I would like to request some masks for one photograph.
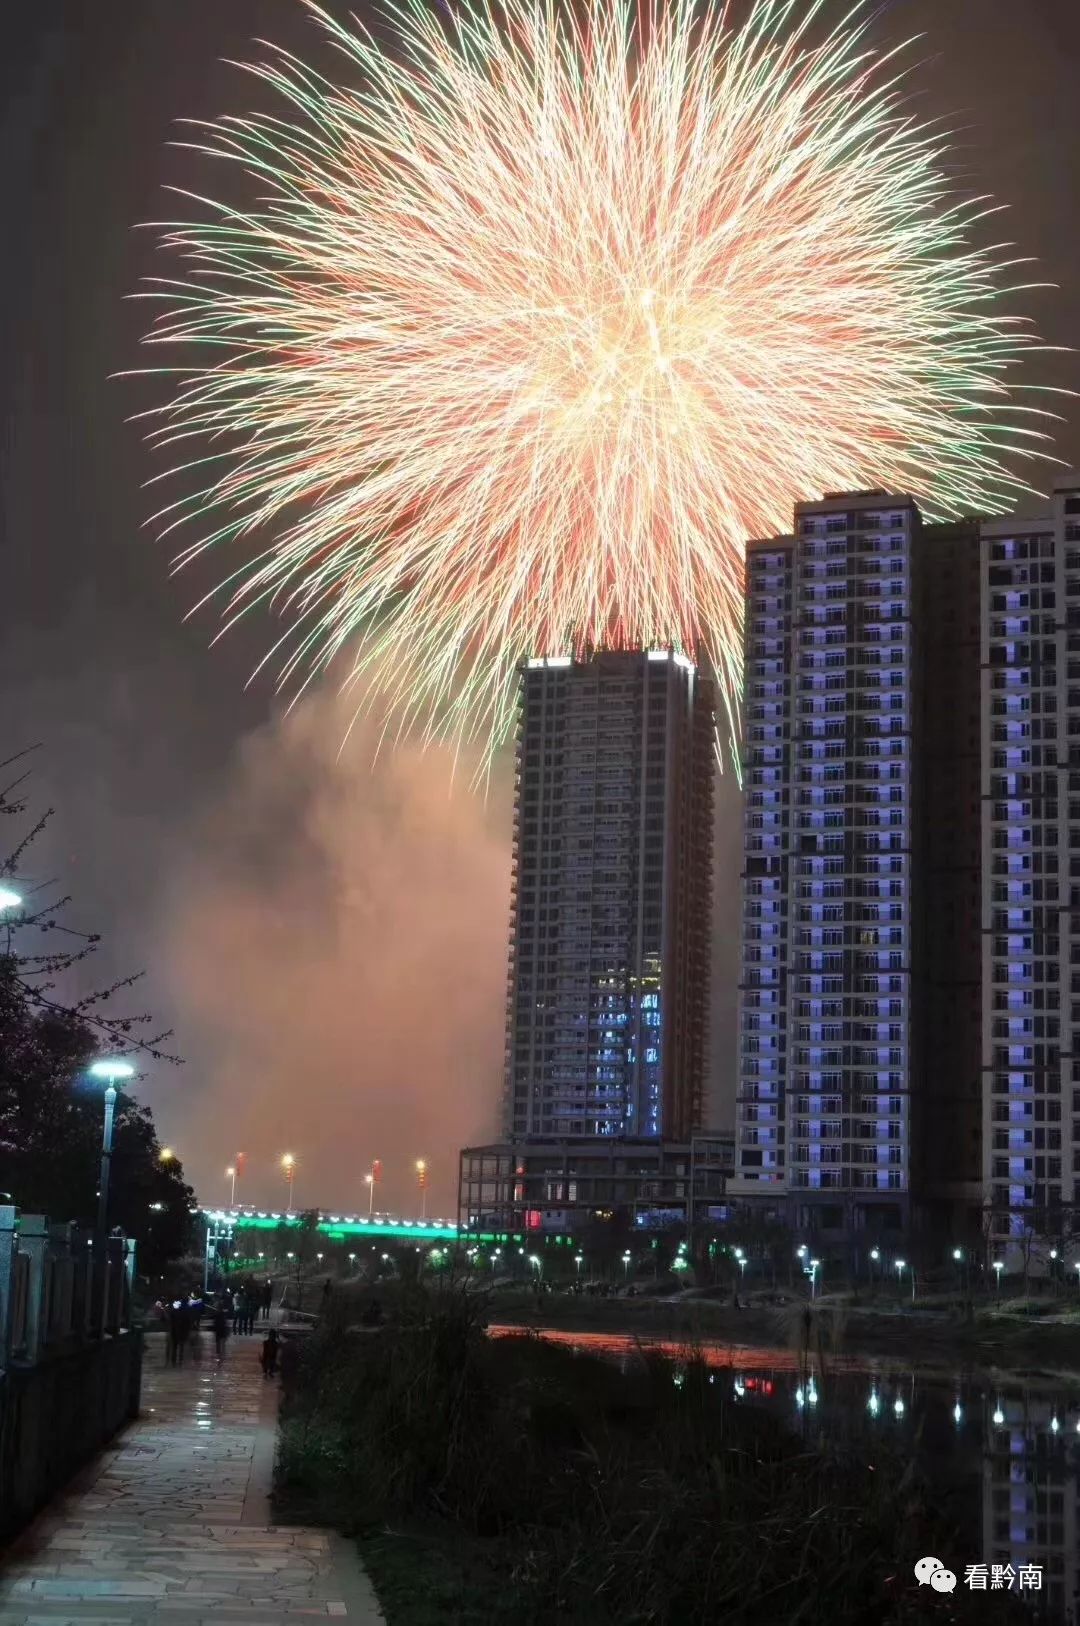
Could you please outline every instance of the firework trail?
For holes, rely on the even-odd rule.
[[[713,662],[730,710],[739,690],[744,539],[786,528],[793,498],[868,484],[912,492],[932,517],[1003,507],[1022,485],[1008,459],[1039,456],[1037,423],[1006,388],[1005,376],[1035,339],[1002,305],[1003,251],[971,246],[970,231],[987,206],[957,202],[941,169],[945,138],[909,119],[893,57],[874,57],[860,5],[829,31],[822,4],[758,0],[743,27],[691,2],[516,0],[451,7],[408,0],[388,10],[389,44],[342,26],[307,0],[344,59],[349,89],[274,48],[253,72],[283,98],[283,116],[228,117],[203,130],[194,146],[243,170],[243,204],[199,201],[204,223],[165,226],[164,241],[186,264],[151,295],[165,303],[149,339],[182,348],[151,435],[172,448],[188,494],[158,516],[164,529],[196,525],[178,565],[229,545],[225,622],[267,603],[286,623],[270,654],[282,684],[307,682],[344,651],[350,676],[422,733],[498,744],[512,725],[518,661],[530,654],[671,643]]]

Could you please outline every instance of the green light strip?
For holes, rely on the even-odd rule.
[[[328,1218],[320,1217],[317,1227],[318,1232],[335,1240],[344,1240],[351,1237],[386,1237],[404,1239],[454,1242],[458,1241],[458,1227],[454,1222],[437,1220],[418,1222],[373,1219],[365,1220]],[[300,1223],[301,1215],[264,1214],[258,1213],[251,1215],[235,1211],[219,1209],[200,1211],[204,1221],[229,1225],[235,1230],[278,1230],[282,1225],[294,1227]],[[523,1241],[524,1238],[504,1234],[470,1233],[473,1239],[482,1242],[500,1242]]]

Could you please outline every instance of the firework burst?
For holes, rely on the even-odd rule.
[[[1003,506],[1022,485],[1009,463],[1041,440],[1004,378],[1034,338],[1001,304],[1002,251],[971,246],[971,229],[986,205],[957,202],[941,169],[943,138],[908,118],[891,58],[873,56],[860,6],[829,32],[822,4],[756,0],[743,27],[691,0],[475,1],[450,11],[408,0],[388,10],[389,41],[346,28],[310,4],[345,60],[341,84],[274,50],[252,71],[284,99],[284,117],[222,118],[193,145],[244,170],[245,205],[201,202],[204,223],[168,225],[164,241],[186,261],[183,276],[156,286],[164,306],[149,339],[189,347],[151,434],[173,447],[203,442],[193,461],[177,454],[190,493],[159,516],[168,530],[194,521],[197,533],[177,563],[234,544],[224,591],[226,622],[264,602],[286,621],[270,655],[284,684],[307,681],[344,652],[350,677],[426,733],[497,744],[512,724],[516,666],[526,654],[661,644],[701,653],[715,666],[730,707],[739,687],[744,539],[785,528],[793,498],[872,484],[912,492],[932,516]]]

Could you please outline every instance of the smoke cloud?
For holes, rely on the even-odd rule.
[[[167,969],[184,1053],[187,1106],[174,1133],[203,1200],[228,1196],[223,1170],[239,1150],[247,1154],[241,1196],[269,1207],[285,1206],[281,1154],[295,1154],[295,1204],[354,1213],[368,1206],[363,1174],[378,1157],[384,1170],[379,1207],[416,1213],[415,1160],[429,1163],[428,1212],[455,1213],[458,1148],[498,1134],[501,1101],[511,818],[508,773],[497,774],[487,798],[469,787],[472,766],[437,748],[383,748],[373,768],[377,737],[361,725],[339,757],[344,725],[335,707],[315,701],[260,730],[244,743],[225,795],[186,834],[187,855],[165,904]]]
[[[416,1212],[415,1160],[429,1163],[428,1212],[451,1216],[456,1210],[458,1149],[500,1135],[512,808],[509,758],[498,764],[487,795],[470,787],[475,765],[436,747],[378,747],[377,726],[361,723],[338,754],[348,720],[335,703],[316,699],[248,736],[216,801],[188,826],[159,917],[165,924],[164,966],[179,1044],[189,1063],[160,1102],[161,1115],[204,1202],[228,1197],[223,1171],[240,1150],[247,1155],[240,1196],[272,1209],[285,1205],[282,1153],[296,1156],[295,1203],[349,1213],[367,1208],[364,1174],[376,1157],[384,1164],[379,1206],[401,1213]],[[739,801],[733,774],[717,782],[711,1087],[706,1116],[710,1127],[732,1122]]]

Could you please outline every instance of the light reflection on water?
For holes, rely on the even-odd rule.
[[[975,1368],[931,1369],[892,1357],[805,1356],[796,1350],[695,1342],[692,1348],[670,1339],[542,1329],[545,1339],[607,1356],[625,1366],[638,1359],[638,1349],[659,1350],[679,1366],[691,1353],[710,1367],[710,1382],[729,1385],[738,1404],[762,1406],[830,1436],[878,1438],[915,1456],[933,1482],[949,1485],[967,1546],[964,1552],[936,1555],[962,1579],[967,1564],[1041,1566],[1044,1591],[1028,1595],[1048,1622],[1080,1625],[1080,1374],[1046,1377]],[[518,1327],[490,1326],[493,1337],[522,1332]]]

